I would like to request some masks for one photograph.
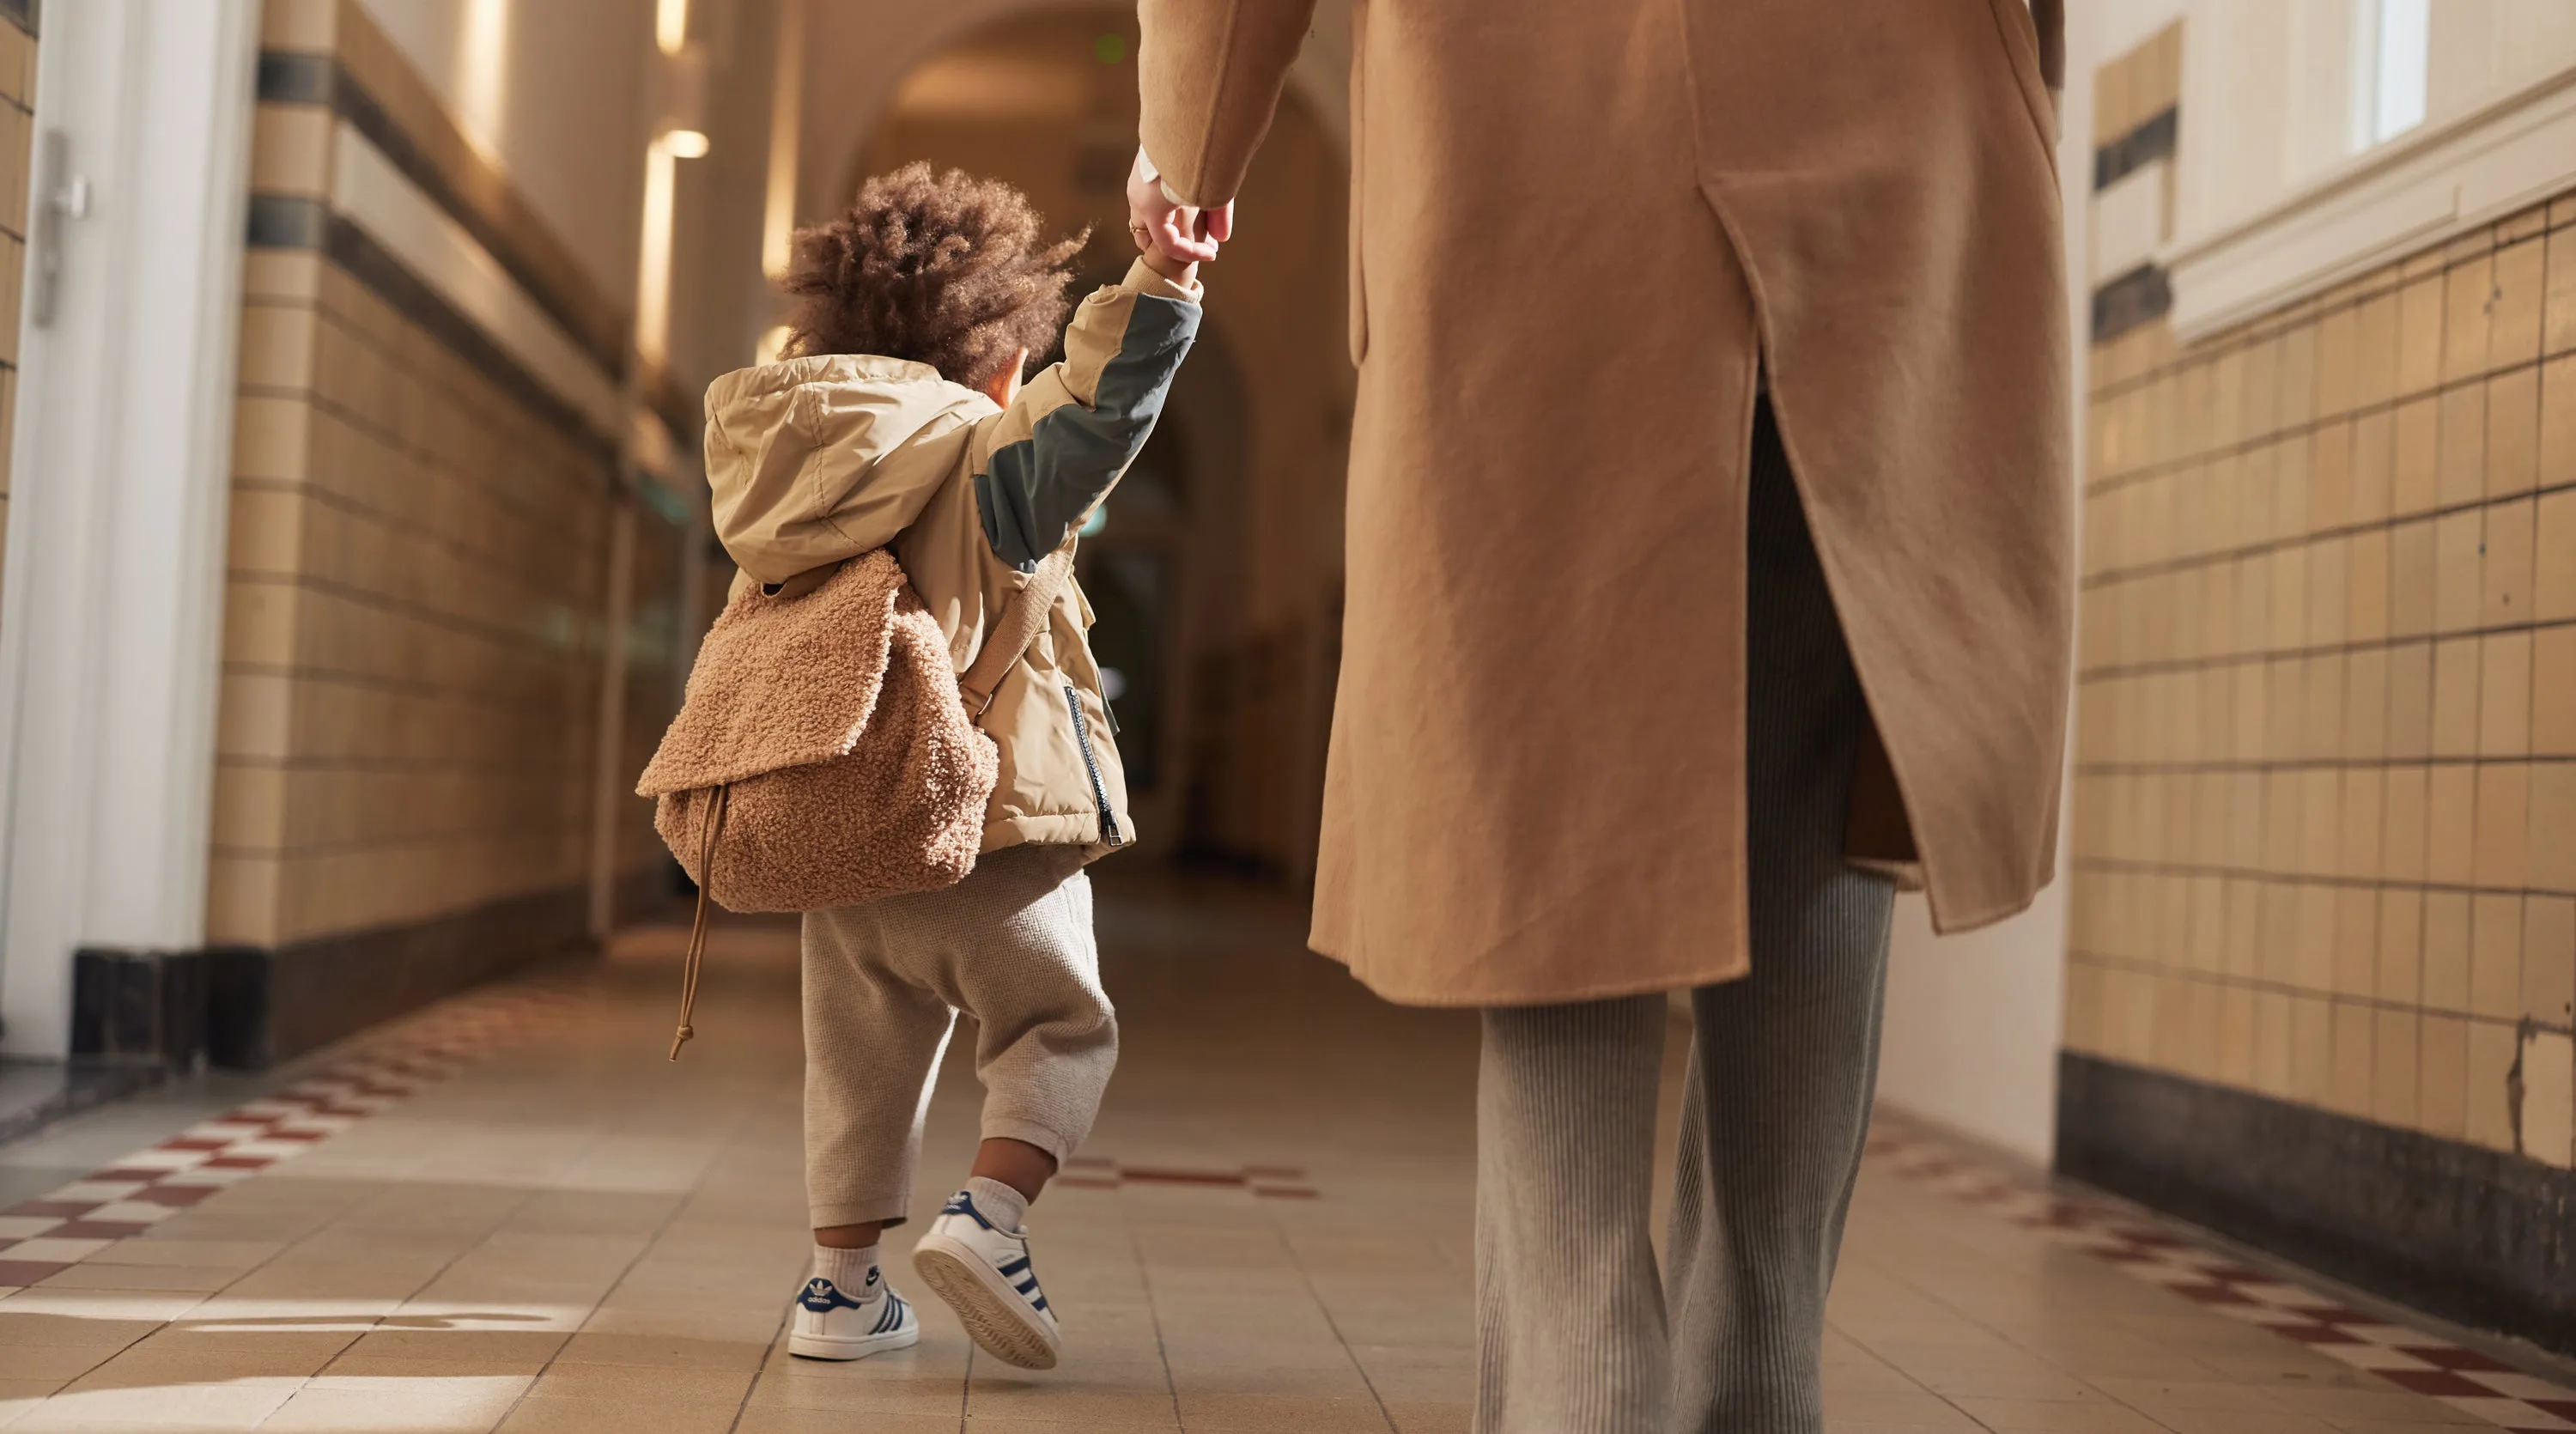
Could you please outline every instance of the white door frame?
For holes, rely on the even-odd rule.
[[[203,944],[241,278],[260,0],[83,0],[45,7],[39,57],[32,211],[77,179],[87,181],[86,215],[60,221],[59,284],[48,323],[25,318],[4,576],[0,574],[0,1008],[9,1056],[58,1057],[68,1049],[72,953],[83,945],[178,949]],[[44,163],[54,132],[64,136],[61,163]],[[46,254],[31,251],[30,298]]]

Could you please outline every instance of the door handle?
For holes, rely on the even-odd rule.
[[[69,137],[65,131],[53,128],[42,135],[37,159],[43,186],[33,215],[34,265],[29,315],[35,327],[49,327],[57,312],[63,258],[65,222],[87,218],[91,201],[91,183],[85,175],[69,174]]]

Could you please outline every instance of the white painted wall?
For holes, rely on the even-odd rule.
[[[644,0],[360,0],[365,9],[447,106],[467,135],[506,171],[533,207],[589,270],[601,291],[624,305],[637,290],[637,220],[642,202],[643,150],[656,97],[647,93],[656,7]]]
[[[2113,5],[2114,9],[2186,11],[2177,238],[2183,244],[2230,229],[2350,164],[2365,148],[2354,131],[2353,105],[2368,98],[2355,48],[2355,30],[2373,22],[2373,7],[2350,0],[2189,0],[2183,5]],[[2576,67],[2576,4],[2566,0],[2433,0],[2423,129],[2436,128],[2512,91]]]
[[[2057,1062],[2062,1022],[2070,821],[2061,819],[2060,877],[2024,915],[1985,931],[1947,938],[1935,937],[1921,897],[1901,899],[1892,951],[1879,1085],[1881,1102],[1893,1109],[1946,1126],[2042,1163],[2052,1155]],[[2183,0],[2074,0],[2068,6],[2068,80],[2059,155],[2071,321],[2076,336],[2075,408],[2066,419],[2080,439],[2090,298],[2083,278],[2089,267],[2092,83],[2095,66],[2152,36],[2182,12]],[[2076,447],[2079,483],[2084,455],[2080,440]]]

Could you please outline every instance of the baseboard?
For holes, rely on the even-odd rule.
[[[587,893],[574,886],[519,896],[429,920],[310,939],[275,948],[236,946],[209,949],[208,1048],[212,1064],[235,1069],[261,1069],[586,942]]]
[[[2466,1325],[2518,1338],[2560,1355],[2576,1355],[2576,1174],[2523,1158],[2093,1057],[2062,1054],[2056,1161],[2060,1173],[2173,1214],[2359,1288]]]

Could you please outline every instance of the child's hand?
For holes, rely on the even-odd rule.
[[[1141,255],[1143,262],[1159,274],[1177,284],[1186,286],[1195,282],[1196,263],[1175,259],[1155,248],[1147,247]]]

